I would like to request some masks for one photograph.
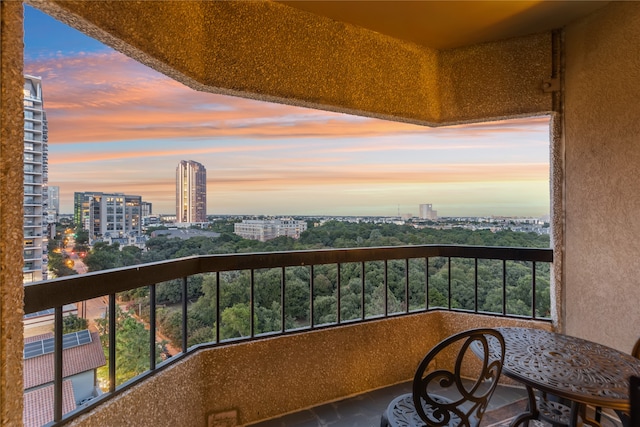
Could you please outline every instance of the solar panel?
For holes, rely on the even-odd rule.
[[[47,315],[51,315],[55,313],[55,309],[51,308],[51,309],[44,310],[37,312],[24,315],[24,318],[27,319],[35,317],[38,317]]]
[[[37,341],[25,344],[24,349],[23,357],[26,359],[44,354],[43,352],[42,339],[41,341]]]
[[[33,342],[25,344],[23,355],[24,359],[28,359],[34,357],[54,352],[54,338],[48,338],[43,340]],[[76,332],[63,335],[63,340],[62,344],[63,350],[72,348],[92,342],[92,339],[89,330],[84,330]]]
[[[78,341],[78,345],[81,345],[89,343],[92,341],[91,335],[88,330],[85,330],[77,332]]]

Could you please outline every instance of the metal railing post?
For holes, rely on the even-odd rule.
[[[366,315],[365,310],[365,263],[363,260],[361,263],[361,319],[364,320]]]
[[[388,315],[388,260],[384,259],[384,273],[383,277],[384,285],[384,316],[387,317]]]
[[[250,296],[249,294],[250,316],[249,323],[250,329],[249,333],[252,338],[255,336],[255,323],[254,319],[255,313],[255,270],[251,268],[250,273]]]
[[[188,339],[187,335],[188,331],[188,315],[187,310],[188,306],[187,301],[187,296],[188,288],[187,290],[188,281],[188,277],[184,276],[182,279],[182,329],[181,327],[182,337],[181,344],[183,353],[187,352]]]
[[[54,310],[54,403],[54,421],[58,422],[62,419],[63,397],[63,307],[57,306]]]
[[[150,361],[150,370],[156,370],[156,285],[154,284],[149,286],[149,300],[150,304],[149,323],[150,345],[149,349],[150,353],[149,357]]]
[[[109,294],[109,320],[108,318],[109,329],[109,391],[113,393],[116,388],[116,330],[117,326],[116,311],[116,299],[115,294]]]
[[[410,299],[409,284],[409,260],[407,257],[405,260],[405,312],[408,313],[410,312],[410,304],[409,297]]]
[[[507,309],[506,311],[507,303],[507,284],[506,286],[507,281],[506,264],[506,260],[503,260],[502,265],[503,263],[503,277],[502,290],[503,296],[502,294],[503,299],[502,314],[506,316]]]

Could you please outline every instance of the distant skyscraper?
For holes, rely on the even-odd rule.
[[[206,222],[206,168],[201,164],[194,161],[185,161],[181,161],[176,169],[176,222],[185,222],[189,223]]]
[[[433,220],[437,220],[437,211],[432,210],[432,204],[420,204],[419,207],[420,213],[419,215],[420,219]]]
[[[43,107],[42,84],[41,77],[25,76],[25,81],[23,89],[24,119],[24,216],[23,226],[24,244],[23,256],[24,260],[23,273],[23,283],[47,279],[47,248],[46,227],[45,221],[47,201],[48,163],[47,154],[47,124],[46,115]]]
[[[141,205],[141,215],[143,218],[148,216],[152,215],[152,203],[143,201]]]
[[[51,210],[55,211],[56,215],[60,214],[59,213],[59,186],[48,186],[47,190],[48,194],[48,209]]]
[[[58,219],[59,213],[59,186],[47,186],[47,192],[46,205],[44,208],[45,225],[47,226],[47,234],[50,238],[54,238],[56,233],[55,226]]]

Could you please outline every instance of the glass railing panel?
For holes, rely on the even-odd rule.
[[[387,260],[387,310],[388,314],[406,313],[406,275],[405,260]]]
[[[274,268],[272,269],[259,269],[254,271],[254,299],[255,303],[254,312],[254,334],[257,335],[268,333],[278,332],[282,330],[282,313],[281,300],[282,294],[281,290],[282,286],[282,268]]]
[[[385,296],[385,265],[384,261],[369,261],[364,263],[365,280],[364,287],[365,313],[365,318],[380,317],[385,315],[385,307],[386,303]]]
[[[503,301],[503,288],[502,283],[503,279],[503,262],[499,260],[478,259],[478,311],[490,313],[502,313]]]
[[[449,283],[448,258],[444,257],[433,257],[428,260],[428,281],[429,285],[428,306],[430,309],[435,308],[448,308],[449,300]]]
[[[532,316],[532,285],[533,275],[531,262],[517,261],[506,261],[506,314],[520,316]]]
[[[286,326],[287,330],[310,327],[311,323],[310,319],[310,267],[299,267],[289,267],[285,268],[285,317],[291,321],[290,325],[288,320]]]
[[[319,325],[336,324],[338,321],[338,310],[337,306],[338,290],[338,268],[337,264],[331,264],[329,265],[320,265],[314,266],[314,290],[313,294],[314,308],[314,325]]]
[[[231,271],[221,273],[220,288],[220,337],[221,341],[245,337],[249,337],[251,332],[250,325],[250,285],[251,275],[249,270],[243,271]]]
[[[346,322],[362,318],[362,267],[361,263],[345,263],[340,265],[340,314],[341,322]]]
[[[157,328],[162,336],[162,339],[167,341],[166,346],[176,350],[172,353],[182,352],[182,329],[183,325],[182,316],[182,279],[176,279],[162,282],[155,285],[156,301],[156,322]],[[144,292],[149,292],[147,288]]]
[[[187,347],[199,344],[216,341],[215,331],[217,298],[216,273],[206,273],[189,276],[187,280],[187,295],[188,299],[187,310]],[[158,334],[158,343],[166,342],[163,347],[164,357],[174,355],[179,352],[180,342],[173,342],[164,337],[161,329]]]
[[[427,274],[427,260],[423,258],[418,259],[409,259],[409,311],[426,310]]]
[[[451,308],[471,311],[475,310],[475,260],[464,258],[451,258],[450,262],[451,264]]]
[[[551,265],[549,263],[537,262],[535,265],[535,317],[547,319],[551,317],[550,309],[551,305],[550,296],[550,279],[551,275],[550,270]]]
[[[144,320],[141,316],[143,305],[148,305],[148,287],[134,289],[139,295],[134,299],[123,298],[123,293],[116,295],[116,357],[115,361],[116,371],[116,387],[150,369],[149,347],[150,337],[150,332]]]

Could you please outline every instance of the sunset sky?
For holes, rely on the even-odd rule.
[[[49,124],[49,185],[60,185],[62,213],[71,213],[74,191],[101,191],[141,195],[144,201],[152,202],[154,213],[175,213],[175,170],[180,160],[195,160],[207,167],[207,214],[322,215],[375,215],[418,214],[418,204],[431,203],[440,216],[479,216],[488,215],[541,216],[549,214],[549,130],[547,117],[434,129],[418,126],[198,92],[168,78],[25,5],[25,73],[43,78],[44,105]]]

